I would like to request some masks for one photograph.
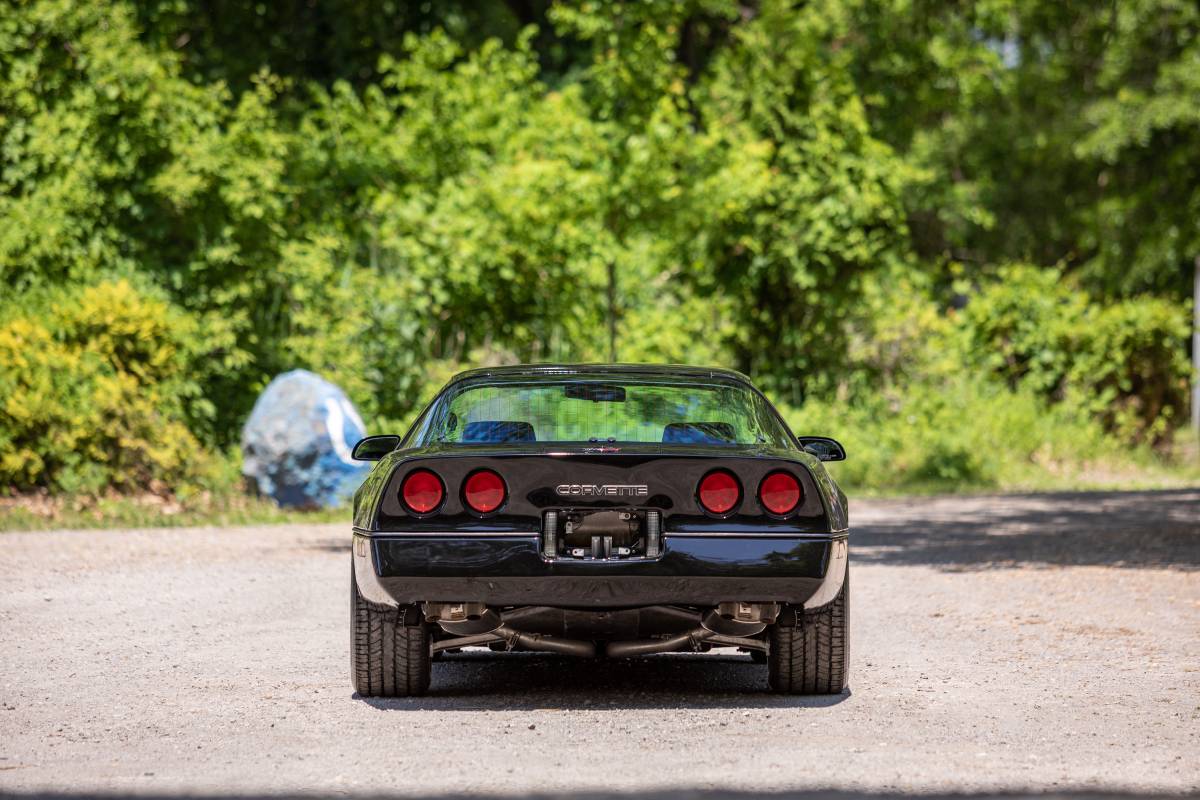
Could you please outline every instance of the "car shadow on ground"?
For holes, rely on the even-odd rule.
[[[939,497],[870,501],[858,515],[851,500],[851,541],[853,563],[900,565],[927,565],[952,570],[998,569],[1025,566],[1093,566],[1200,570],[1200,488],[1174,490],[1125,492],[1074,492],[957,498]]]
[[[668,709],[691,708],[761,709],[833,706],[852,698],[849,690],[837,695],[817,696],[780,695],[770,692],[766,682],[767,668],[744,654],[690,653],[659,654],[635,659],[583,659],[540,653],[495,653],[485,650],[471,649],[434,663],[430,691],[426,697],[391,699],[354,697],[379,710],[430,709],[452,711],[546,709],[581,710]]]

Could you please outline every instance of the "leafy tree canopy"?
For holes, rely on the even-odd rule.
[[[945,376],[934,342],[968,368],[1060,403],[1082,385],[1099,341],[1149,358],[1148,374],[1105,371],[1103,403],[1078,406],[1123,436],[1161,440],[1181,415],[1186,299],[1200,234],[1200,10],[1181,0],[1086,5],[1009,0],[962,4],[928,0],[464,2],[410,3],[388,0],[277,3],[6,0],[0,15],[0,283],[0,380],[22,388],[25,406],[0,419],[0,483],[26,487],[54,481],[30,438],[54,402],[45,365],[17,358],[23,347],[54,349],[82,377],[74,386],[154,387],[160,414],[211,448],[229,446],[257,393],[276,372],[303,365],[340,382],[373,420],[407,420],[436,382],[462,363],[499,360],[654,360],[726,363],[749,372],[789,404]],[[1000,285],[1067,293],[1054,302],[1073,309],[1061,339],[1038,340],[1000,299]],[[137,310],[146,326],[94,325],[51,309],[109,298]],[[108,481],[132,480],[148,467],[130,455]],[[128,351],[102,343],[119,336],[156,340]],[[109,388],[88,415],[124,397]],[[178,457],[164,453],[162,475],[177,475]],[[1022,347],[1033,363],[1013,366]]]

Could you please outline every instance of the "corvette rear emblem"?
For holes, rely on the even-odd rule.
[[[616,485],[612,484],[606,485],[584,484],[561,484],[556,487],[556,493],[561,496],[595,497],[608,496],[624,496],[631,497],[648,495],[648,485]]]

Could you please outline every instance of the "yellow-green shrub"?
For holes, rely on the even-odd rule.
[[[0,322],[0,488],[23,490],[42,487],[71,492],[96,492],[108,486],[123,490],[185,490],[212,480],[218,465],[187,425],[189,413],[203,413],[200,386],[190,370],[195,356],[188,346],[200,338],[196,320],[155,296],[141,291],[122,279],[84,288],[31,292],[12,304]]]

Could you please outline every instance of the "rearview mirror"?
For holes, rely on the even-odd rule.
[[[816,457],[821,461],[844,461],[846,457],[846,452],[843,446],[836,440],[826,437],[805,436],[798,438],[803,449]]]
[[[564,395],[568,398],[589,400],[595,402],[626,402],[626,390],[623,386],[588,383],[573,383],[565,386]]]
[[[361,439],[355,446],[352,452],[352,459],[364,461],[376,461],[396,449],[402,439],[399,435],[377,435]]]

